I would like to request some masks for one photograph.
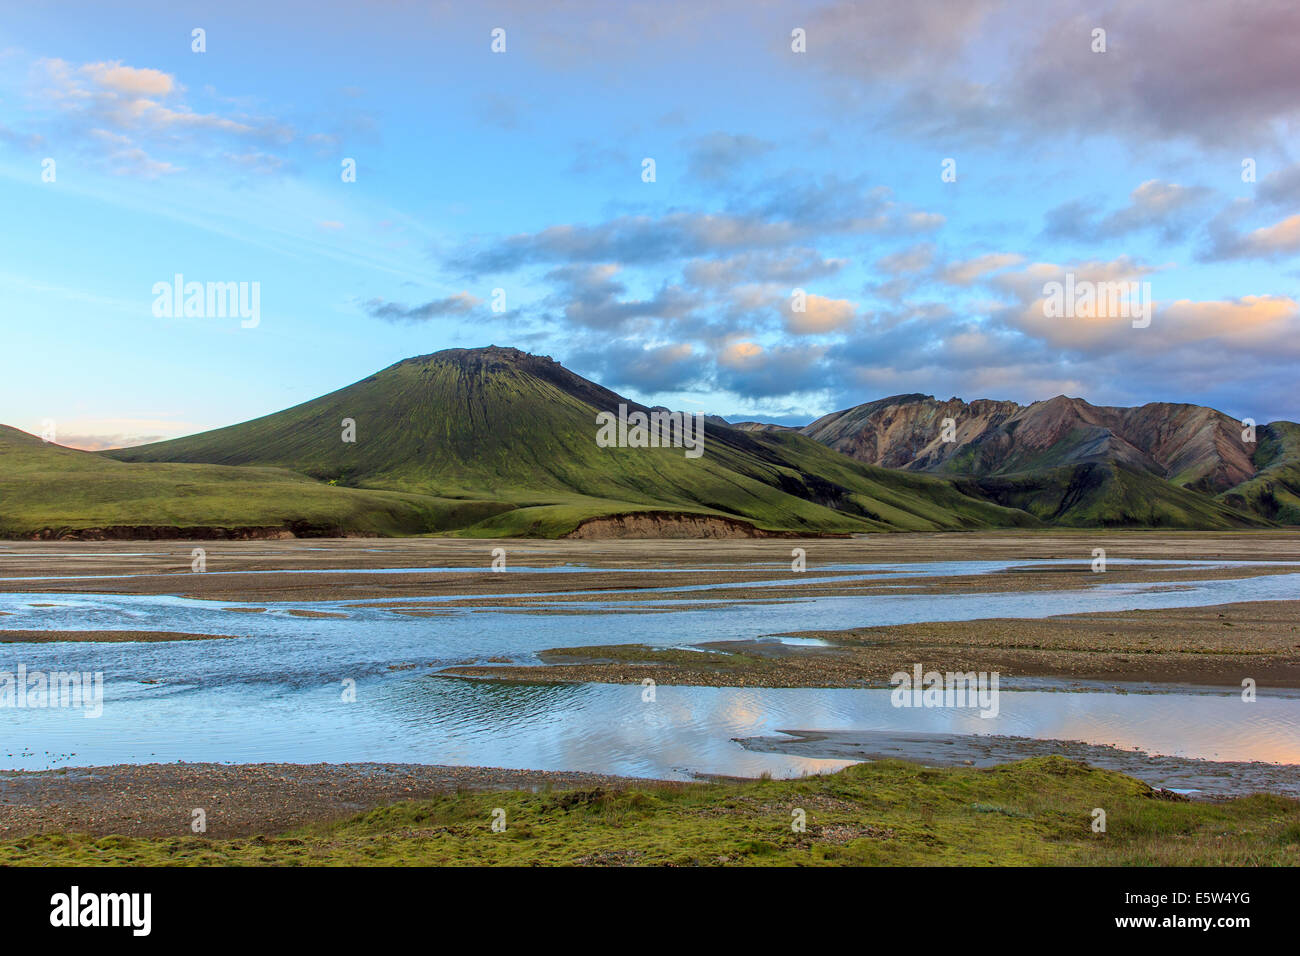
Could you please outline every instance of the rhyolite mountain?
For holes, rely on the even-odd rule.
[[[977,476],[1009,474],[1084,463],[1107,462],[1158,475],[1180,486],[1216,494],[1234,486],[1257,473],[1252,458],[1256,445],[1242,439],[1243,425],[1214,409],[1184,404],[1154,403],[1135,408],[1098,407],[1080,399],[1061,396],[1024,406],[1008,401],[979,400],[969,403],[953,398],[943,402],[924,395],[900,395],[828,414],[799,430],[804,434],[860,460],[890,468]],[[943,440],[942,421],[953,420],[953,441]]]
[[[1285,523],[1300,523],[1297,425],[1282,421],[1257,427],[1250,442],[1242,423],[1214,409],[1188,404],[1154,403],[1132,408],[1095,406],[1081,399],[1061,396],[1024,406],[1009,401],[940,399],[911,393],[887,398],[823,416],[798,431],[858,460],[890,468],[971,479],[984,497],[1024,509],[1057,524],[1162,524],[1161,516],[1182,512],[1208,519],[1221,506]],[[950,440],[945,442],[944,420],[952,421]]]
[[[59,448],[12,429],[0,429],[0,534],[13,537],[230,537],[276,534],[379,534],[720,536],[1092,526],[1218,529],[1265,527],[1300,521],[1300,430],[1284,422],[1262,427],[1257,448],[1234,446],[1230,418],[1192,405],[1100,410],[1076,400],[1058,399],[1023,408],[1007,402],[938,403],[926,396],[902,396],[828,415],[803,429],[706,419],[703,457],[689,459],[682,448],[603,448],[596,443],[597,412],[647,409],[542,357],[508,348],[452,349],[402,361],[345,388],[259,419],[173,440],[97,453]],[[956,441],[940,440],[945,416],[956,421]],[[355,441],[344,441],[344,419],[354,422]]]

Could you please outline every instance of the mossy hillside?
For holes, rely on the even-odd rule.
[[[668,510],[736,517],[770,530],[842,533],[887,530],[929,530],[1036,525],[1034,518],[964,494],[944,479],[907,475],[861,464],[793,432],[749,433],[714,424],[706,425],[703,457],[688,459],[681,448],[600,448],[596,443],[596,415],[627,401],[543,359],[508,350],[455,350],[405,361],[340,391],[264,418],[191,437],[107,453],[121,460],[278,466],[345,486],[401,491],[443,498],[497,502],[501,513],[464,526],[466,534],[562,534],[584,518],[640,510]],[[356,422],[357,442],[341,441],[343,419]]]
[[[127,464],[94,454],[49,444],[17,430],[0,425],[0,535],[18,537],[40,532],[129,526],[233,529],[301,527],[317,533],[417,534],[480,517],[464,502],[396,492],[333,487],[284,469],[266,467],[246,468],[164,463]]]
[[[1219,500],[1231,507],[1252,511],[1283,525],[1300,525],[1300,425],[1288,422],[1278,422],[1257,428],[1257,448],[1253,460],[1259,471],[1255,476],[1219,495]]]
[[[1000,504],[1023,510],[1056,527],[1130,527],[1134,528],[1224,530],[1266,526],[1270,522],[1258,515],[1234,508],[1229,503],[1177,486],[1154,475],[1119,465],[1103,463],[1089,463],[1051,470],[971,480],[972,484],[961,484],[962,489],[981,492]]]

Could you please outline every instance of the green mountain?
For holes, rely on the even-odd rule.
[[[1031,516],[961,492],[948,479],[905,474],[859,463],[796,433],[747,433],[711,419],[705,426],[702,457],[690,458],[683,448],[600,447],[596,441],[598,412],[651,411],[576,375],[550,359],[511,349],[491,347],[471,350],[456,349],[405,360],[341,390],[263,418],[194,436],[104,453],[122,462],[277,467],[343,488],[392,491],[427,498],[436,517],[425,530],[488,536],[565,534],[589,519],[651,512],[722,519],[712,531],[721,533],[737,521],[767,531],[814,533],[952,529],[1038,525]],[[355,428],[355,441],[344,441],[345,419]]]
[[[976,479],[968,484],[958,482],[967,491],[1009,507],[1021,509],[1056,527],[1124,527],[1221,530],[1266,526],[1270,520],[1225,501],[1175,485],[1144,470],[1109,462],[1092,462]]]

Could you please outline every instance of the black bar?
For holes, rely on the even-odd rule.
[[[982,868],[816,869],[553,869],[425,869],[267,868],[77,869],[12,869],[0,871],[0,897],[7,942],[28,938],[70,939],[115,938],[131,943],[216,943],[255,936],[259,941],[326,945],[395,943],[407,932],[489,931],[496,946],[502,933],[581,944],[600,931],[613,945],[663,934],[665,942],[703,939],[715,931],[725,940],[770,943],[782,936],[811,941],[838,927],[901,933],[897,940],[947,937],[973,942],[1030,929],[1054,932],[1052,939],[1133,937],[1148,942],[1198,935],[1225,944],[1260,928],[1276,934],[1294,925],[1294,873],[1284,869],[986,869]],[[78,893],[150,893],[148,936],[135,936],[132,927],[52,927],[52,896]],[[1117,925],[1130,918],[1153,919],[1155,925]],[[1209,918],[1210,928],[1176,922]],[[1213,921],[1242,919],[1247,925],[1222,926]]]

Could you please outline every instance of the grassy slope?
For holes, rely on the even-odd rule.
[[[247,528],[283,528],[296,521],[321,534],[352,531],[393,534],[418,533],[445,523],[463,504],[410,494],[332,487],[279,468],[239,468],[184,464],[126,464],[94,454],[49,444],[17,430],[0,425],[0,535],[25,536],[47,529],[61,530],[129,526],[242,529]]]
[[[123,460],[275,465],[352,487],[381,488],[489,503],[500,513],[482,522],[465,522],[464,533],[479,535],[556,534],[570,530],[583,518],[642,510],[682,511],[738,517],[764,528],[812,532],[949,529],[1036,525],[1035,519],[959,493],[949,481],[864,466],[795,433],[752,434],[719,426],[706,428],[704,457],[688,460],[681,449],[600,448],[595,444],[596,411],[616,407],[619,397],[568,374],[510,360],[489,368],[432,356],[403,362],[342,390],[264,418],[191,437],[110,453]],[[340,441],[342,420],[356,421],[357,443]]]
[[[1045,471],[970,480],[977,491],[1005,506],[1019,508],[1054,526],[1077,527],[1131,527],[1216,530],[1268,526],[1268,517],[1233,507],[1230,503],[1179,487],[1154,475],[1113,464],[1089,463]]]
[[[1219,495],[1219,500],[1230,506],[1254,512],[1280,524],[1300,525],[1300,425],[1288,422],[1278,422],[1258,428],[1257,433],[1257,449],[1253,458],[1259,471],[1255,476]]]
[[[1138,780],[1053,756],[987,769],[930,769],[893,760],[856,765],[839,773],[793,780],[658,787],[614,792],[468,793],[378,809],[336,824],[314,826],[279,836],[227,841],[186,837],[149,839],[48,835],[0,842],[0,863],[35,865],[431,865],[623,864],[730,865],[1024,865],[1047,864],[1144,865],[1300,865],[1300,801],[1262,794],[1219,804],[1165,800]],[[496,807],[506,811],[506,831],[493,834],[490,824]],[[1106,833],[1092,833],[1093,808],[1106,810]],[[793,809],[806,812],[806,833],[791,832]]]

